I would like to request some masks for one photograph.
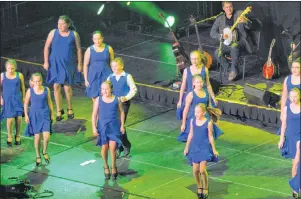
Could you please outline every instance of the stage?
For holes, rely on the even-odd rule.
[[[120,24],[115,28],[104,32],[105,43],[111,45],[115,51],[115,55],[123,58],[125,62],[125,71],[133,75],[138,87],[139,92],[132,104],[126,125],[129,138],[132,143],[131,157],[118,159],[117,164],[120,175],[115,183],[113,180],[105,181],[103,173],[103,164],[99,154],[100,149],[95,146],[96,140],[92,137],[91,122],[92,101],[85,96],[83,84],[74,85],[74,97],[75,123],[80,124],[77,129],[64,132],[59,130],[52,135],[49,147],[49,153],[52,163],[35,169],[35,159],[33,143],[33,139],[22,137],[22,146],[6,148],[6,134],[5,122],[1,123],[1,176],[5,179],[12,177],[24,177],[30,180],[36,190],[41,192],[47,189],[54,192],[53,198],[145,198],[171,199],[194,198],[197,187],[192,176],[192,169],[187,163],[183,154],[184,144],[175,140],[179,133],[180,123],[175,116],[175,107],[178,100],[179,91],[154,83],[159,81],[167,82],[176,76],[176,69],[175,60],[171,49],[173,41],[166,29],[159,29],[151,34],[147,34],[121,30],[124,24]],[[218,199],[277,198],[282,199],[290,197],[291,191],[288,182],[290,174],[291,162],[281,157],[277,145],[279,138],[275,133],[280,124],[279,115],[279,108],[255,105],[248,102],[244,96],[243,89],[246,83],[275,93],[280,94],[284,78],[288,72],[283,67],[281,77],[272,81],[263,80],[260,73],[261,65],[248,65],[245,83],[241,80],[229,83],[226,75],[221,86],[219,72],[215,67],[215,62],[210,70],[210,78],[219,102],[218,106],[223,112],[222,120],[218,124],[225,133],[215,142],[220,155],[220,162],[208,164],[210,193],[210,198]],[[19,45],[5,48],[1,56],[1,65],[2,69],[7,58],[16,58],[18,63],[18,70],[24,74],[26,83],[33,72],[46,73],[42,67],[43,61],[43,50],[46,37],[49,31],[56,26],[56,19],[50,19],[29,29],[23,29],[24,38],[16,41]],[[78,31],[81,37],[83,52],[92,43],[91,34],[96,28],[78,24]],[[218,45],[209,36],[209,28],[205,25],[200,33],[205,50],[212,54]],[[181,41],[187,53],[198,48],[195,35],[191,34],[189,38],[184,36]],[[93,159],[97,162],[81,167],[81,163]],[[22,132],[26,126],[23,122]],[[262,58],[262,65],[266,59]],[[71,122],[66,119],[62,122]]]
[[[125,63],[125,71],[132,74],[139,88],[139,92],[135,99],[165,105],[174,108],[178,100],[179,91],[163,85],[176,77],[176,63],[171,48],[173,41],[167,29],[158,29],[152,35],[133,31],[127,31],[120,28],[125,24],[119,24],[108,31],[104,31],[105,42],[113,47],[115,51],[115,56],[119,56],[123,58]],[[272,107],[268,107],[268,105],[256,105],[248,101],[243,92],[246,83],[262,90],[267,90],[280,96],[282,88],[282,82],[289,72],[287,68],[283,67],[280,68],[280,77],[272,80],[265,80],[261,73],[261,69],[266,60],[261,57],[261,65],[249,64],[246,67],[246,74],[245,81],[242,81],[241,74],[237,81],[231,82],[227,81],[228,73],[221,75],[216,66],[215,58],[213,56],[213,63],[210,69],[210,77],[212,86],[219,102],[219,107],[225,115],[236,116],[244,120],[253,120],[269,126],[280,127],[279,112],[279,105]],[[45,41],[45,37],[55,23],[55,19],[49,19],[49,20],[31,28],[34,32],[27,33],[31,39],[25,45],[23,40],[15,41],[20,43],[18,47],[13,46],[4,51],[1,60],[1,66],[3,67],[5,59],[10,58],[14,58],[18,59],[19,68],[28,80],[30,73],[38,71],[45,74],[45,70],[41,67],[43,62],[43,49]],[[200,36],[204,50],[213,55],[214,50],[218,47],[218,43],[209,36],[210,27],[206,26],[200,26]],[[195,34],[191,33],[179,39],[187,53],[198,48],[197,39]],[[91,38],[90,34],[81,34],[82,48],[84,52],[91,43]],[[93,32],[93,29],[85,29],[85,32]],[[78,88],[84,90],[83,86],[77,85]],[[79,33],[83,32],[79,26]]]

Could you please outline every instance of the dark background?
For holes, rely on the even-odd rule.
[[[96,15],[98,9],[103,2],[1,2],[1,49],[3,54],[15,45],[20,45],[35,39],[46,39],[49,29],[41,30],[40,26],[46,22],[51,20],[56,21],[58,17],[63,14],[69,15],[75,23],[75,26],[80,27],[81,31],[79,30],[80,35],[86,34],[84,30],[88,28],[97,29],[100,27],[102,30],[107,29],[123,22],[130,21],[136,23],[142,22],[138,14],[120,5],[120,2],[107,2],[105,12],[100,16]],[[243,10],[248,6],[252,6],[252,11],[251,16],[258,17],[261,21],[263,25],[263,29],[261,33],[261,38],[259,55],[264,59],[267,57],[269,45],[272,39],[276,37],[276,43],[273,52],[273,56],[277,58],[281,65],[286,65],[286,57],[289,53],[288,44],[288,38],[281,35],[283,30],[289,28],[295,34],[300,32],[300,2],[259,2],[233,2],[233,8]],[[221,2],[160,2],[152,2],[166,12],[176,16],[177,23],[175,29],[178,29],[189,24],[188,18],[192,14],[197,15],[198,20],[213,16],[221,12],[222,8]],[[151,27],[151,34],[156,34],[156,30],[162,28],[161,24],[144,16],[143,24]],[[39,32],[34,30],[39,27]]]

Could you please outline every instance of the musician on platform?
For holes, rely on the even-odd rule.
[[[231,67],[231,71],[230,71],[228,80],[233,81],[236,77],[238,73],[238,61],[240,54],[241,50],[247,50],[250,54],[253,50],[253,45],[248,35],[247,34],[246,29],[251,29],[251,22],[244,16],[240,17],[241,11],[235,11],[233,8],[232,2],[224,1],[222,3],[223,9],[225,13],[217,18],[216,19],[211,29],[210,34],[211,37],[220,41],[222,37],[223,41],[230,36],[227,34],[223,34],[224,28],[228,27],[232,27],[238,18],[238,24],[236,28],[238,38],[236,42],[232,42],[230,45],[226,45],[222,44],[221,49],[222,54],[218,57],[218,50],[215,51],[215,55],[218,61],[222,67],[228,67],[229,63],[225,57],[225,54],[230,56],[232,60]]]

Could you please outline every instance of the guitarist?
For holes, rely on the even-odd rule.
[[[254,47],[252,42],[247,33],[247,29],[251,29],[251,22],[245,17],[240,17],[238,26],[236,28],[238,39],[237,37],[237,42],[233,43],[228,46],[223,44],[221,48],[222,54],[219,58],[218,51],[214,52],[218,62],[220,63],[222,67],[227,67],[228,69],[229,63],[224,55],[227,54],[231,56],[232,60],[231,69],[228,80],[233,81],[236,77],[238,73],[238,61],[241,51],[246,49],[250,53],[252,53]],[[211,37],[220,41],[221,38],[225,39],[229,38],[227,34],[223,35],[224,28],[233,26],[233,25],[242,12],[243,11],[234,11],[233,8],[232,2],[224,1],[222,3],[223,9],[225,13],[217,18],[216,19],[211,29],[210,34]]]

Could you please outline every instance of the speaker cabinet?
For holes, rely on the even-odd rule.
[[[258,105],[272,107],[276,108],[276,104],[280,101],[280,96],[276,94],[269,91],[257,88],[249,84],[245,84],[243,92],[249,103]]]

